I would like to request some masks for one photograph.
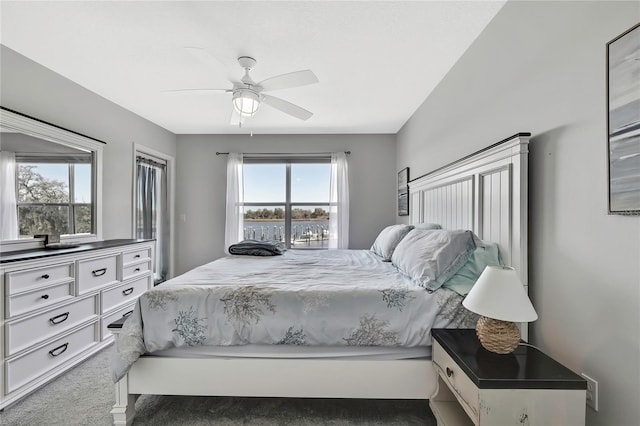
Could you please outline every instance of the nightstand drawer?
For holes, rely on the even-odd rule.
[[[476,424],[479,414],[479,393],[478,389],[475,385],[458,365],[453,360],[438,342],[434,342],[432,358],[435,366],[443,380],[445,380],[450,389],[457,394],[457,398],[463,408]]]

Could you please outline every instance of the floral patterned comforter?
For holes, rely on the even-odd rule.
[[[199,267],[149,290],[140,297],[134,311],[126,321],[116,339],[117,353],[113,365],[113,379],[119,380],[140,355],[174,347],[202,345],[235,345],[254,344],[269,345],[430,346],[430,328],[459,327],[473,327],[477,317],[462,306],[462,297],[453,291],[443,288],[431,293],[420,287],[390,264],[367,250],[290,251],[283,255],[271,257],[229,256]]]

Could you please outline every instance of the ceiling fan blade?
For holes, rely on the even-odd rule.
[[[231,80],[232,76],[229,70],[237,68],[237,65],[234,59],[221,55],[211,53],[205,48],[188,46],[184,49],[188,52],[200,62],[206,64],[211,70],[219,70]]]
[[[190,93],[193,94],[209,94],[219,92],[230,92],[233,90],[231,89],[207,88],[207,89],[202,88],[198,89],[178,89],[162,90],[161,93],[178,94]]]
[[[290,88],[312,84],[320,82],[319,81],[315,74],[310,70],[302,70],[269,78],[258,83],[263,89],[263,91],[267,91]]]
[[[285,113],[302,120],[306,120],[313,116],[313,113],[303,108],[282,99],[268,95],[261,95],[263,102],[268,105]]]

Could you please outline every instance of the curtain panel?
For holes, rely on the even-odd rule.
[[[16,166],[15,153],[6,151],[0,151],[0,240],[11,240],[18,239],[17,201],[16,186]]]
[[[137,206],[136,211],[136,237],[143,239],[156,239],[156,247],[154,271],[155,275],[154,280],[156,284],[165,281],[168,275],[169,243],[169,230],[167,202],[167,187],[166,166],[158,164],[139,158],[137,162],[136,191]]]
[[[244,200],[243,181],[243,154],[230,152],[227,161],[227,180],[226,203],[225,245],[224,248],[226,254],[230,254],[228,250],[229,246],[243,240],[243,205]]]
[[[344,152],[337,152],[331,154],[331,172],[330,195],[329,234],[329,249],[347,249],[349,246],[349,196],[348,173],[348,166],[347,157]]]

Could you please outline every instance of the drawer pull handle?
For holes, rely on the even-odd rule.
[[[41,276],[43,279],[49,279],[50,277],[50,275],[49,274],[45,274]]]
[[[133,271],[135,272],[139,272],[142,270],[139,268],[137,268]]]
[[[69,312],[65,312],[65,313],[58,315],[49,319],[50,323],[54,325],[59,324],[67,320],[69,316]]]
[[[49,295],[47,294],[45,294],[41,296],[42,299],[47,300],[49,297]]]
[[[141,255],[139,254],[137,254],[133,257],[137,259],[141,257]]]
[[[132,287],[127,289],[126,289],[122,291],[122,293],[125,297],[126,296],[130,294],[134,291],[134,288]]]
[[[98,277],[103,275],[106,273],[107,269],[108,268],[103,268],[99,269],[92,271],[92,273],[94,277]]]
[[[123,314],[123,317],[126,317],[133,313],[133,310],[131,310]]]
[[[446,374],[448,378],[449,376],[449,378],[453,376],[453,370],[450,369],[452,368],[447,367],[446,370]]]
[[[67,350],[69,343],[67,342],[60,346],[49,351],[49,354],[53,357],[59,356]]]

